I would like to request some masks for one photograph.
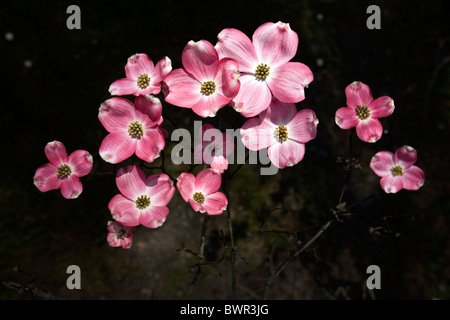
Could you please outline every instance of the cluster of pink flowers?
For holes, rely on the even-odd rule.
[[[381,122],[377,119],[389,116],[392,114],[395,108],[393,99],[387,96],[383,96],[374,100],[369,86],[359,81],[355,81],[346,87],[345,92],[347,100],[347,107],[343,107],[337,110],[335,116],[335,121],[338,126],[343,129],[355,128],[358,137],[364,142],[375,143],[382,137],[383,129]],[[380,151],[373,156],[370,162],[370,167],[378,176],[382,177],[380,184],[383,189],[386,193],[396,193],[402,189],[411,190],[418,190],[424,183],[424,172],[418,167],[413,165],[417,159],[417,151],[410,146],[403,146],[396,150],[395,154],[389,151]]]
[[[225,29],[220,32],[216,46],[205,40],[188,42],[182,53],[182,68],[172,69],[171,60],[166,56],[155,64],[145,53],[138,53],[128,58],[125,68],[125,77],[113,82],[108,89],[113,97],[100,104],[98,119],[108,133],[104,138],[99,149],[99,155],[106,163],[119,164],[134,155],[148,164],[152,162],[163,152],[168,134],[162,127],[164,122],[162,102],[156,95],[162,93],[165,101],[175,106],[189,109],[202,118],[213,117],[225,106],[230,106],[247,119],[240,130],[243,144],[251,151],[267,150],[267,154],[273,165],[281,169],[298,164],[305,156],[305,144],[316,137],[318,120],[312,109],[297,110],[296,103],[305,99],[305,89],[313,80],[313,74],[305,64],[291,61],[297,53],[298,37],[286,22],[264,23],[257,28],[251,39],[237,29]],[[120,168],[115,176],[119,193],[111,199],[108,206],[113,220],[108,222],[108,242],[111,246],[129,248],[137,226],[160,228],[170,212],[168,206],[177,188],[182,198],[196,211],[208,215],[219,215],[228,207],[228,199],[220,190],[223,172],[229,168],[227,158],[234,150],[233,138],[206,123],[199,132],[201,140],[194,148],[194,156],[210,167],[195,174],[182,172],[176,180],[164,173],[147,176],[136,164]],[[62,143],[55,141],[44,147],[50,163],[37,169],[34,179],[35,186],[42,192],[60,188],[63,196],[69,199],[78,197],[83,190],[79,178],[91,173],[93,158],[87,151],[79,150],[68,156]],[[343,130],[355,127],[358,135],[363,141],[374,142],[380,139],[383,130],[379,118],[389,116],[394,110],[393,100],[387,96],[373,100],[369,87],[361,82],[354,82],[346,88],[347,106],[336,111],[336,122]],[[371,166],[378,175],[383,176],[381,184],[386,192],[395,192],[402,188],[417,189],[423,184],[423,172],[413,165],[417,154],[409,147],[404,147],[394,155],[382,151],[372,159]],[[134,98],[133,102],[126,98],[128,94]]]

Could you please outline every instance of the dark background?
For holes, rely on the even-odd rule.
[[[184,203],[177,192],[169,205],[171,212],[165,225],[158,230],[138,229],[132,249],[110,248],[106,241],[106,222],[111,219],[107,204],[117,192],[113,175],[82,177],[84,191],[77,200],[65,200],[57,190],[41,194],[33,184],[34,171],[48,161],[44,153],[45,143],[55,140],[63,142],[69,154],[78,149],[88,150],[94,157],[94,174],[117,169],[100,160],[98,149],[106,132],[97,119],[99,104],[109,98],[108,86],[123,76],[126,59],[134,53],[147,53],[155,63],[167,55],[176,69],[181,67],[181,52],[189,40],[206,39],[215,45],[217,34],[224,28],[237,28],[250,36],[264,22],[286,21],[299,36],[299,49],[294,60],[309,65],[315,77],[298,108],[312,108],[320,120],[317,138],[307,143],[305,159],[294,167],[283,170],[274,176],[260,176],[257,165],[246,165],[233,177],[230,198],[236,243],[241,243],[252,235],[264,220],[266,231],[238,250],[236,266],[239,297],[243,299],[261,299],[269,273],[291,253],[315,234],[320,226],[333,217],[330,209],[337,205],[346,172],[335,159],[348,156],[349,131],[340,130],[334,122],[334,112],[345,104],[344,87],[356,80],[369,84],[375,98],[387,94],[395,100],[396,109],[392,116],[381,120],[386,132],[376,144],[367,144],[353,138],[353,147],[362,168],[353,172],[344,199],[350,204],[380,190],[379,180],[368,166],[371,156],[381,150],[394,151],[406,143],[418,151],[417,165],[425,171],[425,185],[418,191],[402,191],[394,195],[382,194],[356,207],[343,223],[336,223],[278,277],[269,294],[270,299],[445,299],[450,298],[449,201],[449,152],[450,62],[448,20],[443,1],[280,1],[139,1],[65,2],[2,1],[0,8],[1,113],[0,118],[1,155],[0,194],[0,299],[31,299],[32,295],[13,288],[15,284],[32,287],[64,299],[226,299],[232,298],[229,257],[221,235],[228,234],[226,214],[209,220],[206,235],[206,260],[221,263],[204,266],[195,286],[189,287],[194,275],[189,270],[199,259],[180,248],[198,252],[203,217]],[[193,120],[200,120],[193,113],[164,103],[164,111],[180,126],[191,128]],[[365,289],[366,267],[373,264],[381,267],[383,288],[371,294]],[[82,290],[68,290],[66,268],[73,264],[80,266],[82,273]],[[81,30],[68,30],[66,9],[72,3],[81,7]],[[381,30],[368,30],[366,9],[372,3],[381,8]],[[227,107],[219,113],[241,125],[246,120]],[[225,126],[218,118],[209,119],[213,124]],[[11,42],[3,36],[9,31],[15,38]],[[170,132],[173,128],[167,120],[162,126]],[[175,176],[182,168],[169,167]],[[165,151],[170,155],[170,143]]]

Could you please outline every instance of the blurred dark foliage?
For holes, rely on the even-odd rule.
[[[407,143],[418,151],[418,164],[424,171],[427,179],[423,188],[415,192],[402,191],[395,195],[380,195],[356,207],[353,215],[329,229],[311,249],[299,257],[297,272],[310,275],[309,285],[334,293],[343,287],[349,298],[361,299],[367,265],[378,264],[382,271],[382,289],[375,292],[378,299],[446,299],[450,298],[449,195],[449,171],[450,49],[448,20],[443,1],[303,1],[299,0],[261,1],[127,1],[77,2],[81,9],[81,30],[68,30],[66,9],[72,2],[2,1],[0,8],[1,113],[0,124],[2,171],[0,175],[0,280],[26,284],[28,280],[10,270],[19,265],[35,277],[53,294],[67,298],[96,299],[182,298],[190,283],[189,263],[172,266],[157,255],[149,257],[164,272],[158,280],[160,284],[149,294],[145,287],[153,287],[149,267],[137,264],[140,251],[109,248],[106,242],[106,222],[111,218],[106,204],[117,193],[113,176],[82,178],[84,190],[80,198],[70,201],[63,199],[59,191],[40,193],[32,183],[36,168],[48,162],[44,152],[45,143],[55,140],[63,141],[69,153],[79,149],[88,150],[94,156],[95,170],[102,172],[114,169],[99,158],[98,149],[106,133],[97,118],[99,104],[109,98],[108,87],[115,80],[123,77],[126,60],[133,53],[146,52],[154,62],[168,55],[175,69],[181,67],[181,52],[188,41],[204,39],[215,44],[217,35],[223,28],[238,28],[249,36],[264,22],[286,21],[299,35],[299,49],[294,61],[303,62],[311,68],[316,78],[297,107],[314,109],[320,121],[317,138],[306,145],[306,156],[298,166],[281,171],[275,177],[260,177],[253,169],[242,169],[233,179],[231,188],[236,240],[243,241],[266,219],[266,229],[298,230],[320,225],[332,217],[330,209],[336,207],[346,172],[336,159],[348,156],[348,131],[341,130],[334,123],[334,111],[346,104],[344,88],[356,79],[371,86],[374,97],[388,95],[395,100],[396,109],[392,116],[381,120],[386,132],[377,144],[367,144],[354,139],[353,148],[362,168],[354,171],[343,200],[353,203],[379,190],[379,181],[368,167],[371,156],[381,150],[394,150]],[[238,280],[250,287],[263,287],[268,274],[267,264],[252,265],[252,257],[282,259],[292,244],[278,234],[254,239],[251,243],[264,243],[239,266]],[[198,229],[178,229],[178,217],[199,217],[185,207],[182,213],[177,212],[174,199],[173,211],[162,230],[148,231],[155,243],[166,243],[165,232],[183,232],[179,238],[191,237],[195,246],[200,236],[201,220],[190,220]],[[229,278],[212,273],[208,284],[199,279],[193,298],[229,298]],[[218,259],[223,248],[221,227],[211,224],[206,245],[207,259]],[[65,287],[66,267],[77,263],[83,271],[83,290],[72,292]],[[163,102],[165,110],[179,125],[190,128],[192,120],[201,120],[188,110],[181,110]],[[381,9],[381,30],[368,30],[366,7],[376,3]],[[5,287],[0,287],[0,299],[23,299],[31,296]],[[219,112],[241,124],[246,121],[228,107]],[[287,297],[281,285],[269,296],[274,299]],[[298,241],[306,242],[313,231],[298,232]],[[293,275],[287,271],[278,281],[291,281]],[[173,251],[183,246],[181,241],[167,246]],[[3,35],[12,32],[15,38],[9,42]],[[315,293],[301,298],[329,297]],[[286,208],[282,213],[269,211],[280,206]],[[164,125],[169,131],[174,128],[166,121]]]

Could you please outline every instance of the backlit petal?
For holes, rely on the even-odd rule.
[[[240,77],[240,89],[237,95],[230,104],[237,111],[241,113],[245,117],[252,117],[257,115],[263,111],[267,109],[272,99],[272,95],[270,90],[267,85],[265,81],[259,81],[252,75],[242,74]]]
[[[169,103],[173,105],[181,107],[190,108],[194,105],[200,100],[202,96],[201,91],[201,83],[183,69],[176,69],[171,72],[165,79],[163,89],[165,100]]]
[[[387,193],[396,193],[402,189],[403,187],[402,177],[400,176],[396,176],[388,175],[380,179],[380,184],[383,190]]]
[[[93,159],[92,155],[88,152],[84,150],[77,150],[72,153],[69,157],[69,165],[70,165],[72,169],[72,173],[79,177],[85,176],[91,172],[93,165]]]
[[[139,223],[145,227],[154,229],[159,227],[165,222],[166,218],[169,213],[169,209],[165,206],[155,206],[151,205],[140,213]]]
[[[115,132],[107,135],[103,140],[100,147],[99,152],[100,155],[103,160],[109,163],[115,164],[120,162],[128,158],[133,155],[136,149],[136,139],[132,139],[128,133],[129,132]]]
[[[58,167],[62,164],[67,164],[69,159],[65,146],[60,142],[58,141],[54,141],[47,143],[47,144],[44,150],[47,157],[49,159],[50,163],[57,167]]]
[[[135,202],[130,200],[126,198],[122,195],[118,194],[111,199],[108,205],[110,211],[113,218],[118,222],[125,226],[135,226],[139,225],[140,211],[136,206]]]
[[[193,174],[184,172],[182,173],[181,173],[177,180],[177,182],[176,186],[185,202],[186,201],[187,203],[192,196],[194,192],[195,184],[195,177]]]
[[[61,180],[60,189],[61,189],[61,193],[65,199],[74,199],[76,198],[82,193],[83,187],[81,182],[77,176],[72,174],[68,178],[64,179]]]
[[[335,116],[335,123],[342,129],[349,129],[356,126],[360,121],[360,119],[356,116],[356,112],[354,107],[342,107],[337,110]]]
[[[404,168],[408,168],[414,164],[417,160],[417,152],[414,148],[410,146],[405,145],[396,150],[396,151],[394,155],[395,157],[395,163],[402,166]]]
[[[235,29],[229,28],[221,31],[218,35],[218,41],[215,47],[219,55],[220,59],[229,57],[234,60],[239,64],[239,68],[241,72],[255,73],[255,67],[258,63],[258,61],[254,47],[250,39],[242,31]]]
[[[138,53],[128,58],[127,63],[125,67],[126,77],[135,80],[142,74],[150,75],[154,67],[154,63],[147,55],[142,53]]]
[[[373,156],[370,162],[370,166],[373,171],[374,171],[377,176],[383,177],[391,174],[391,170],[394,165],[394,156],[392,152],[386,151],[380,151]]]
[[[286,63],[294,57],[297,51],[298,43],[298,35],[290,28],[289,24],[280,22],[274,23],[268,22],[257,28],[253,35],[253,44],[255,48],[256,54],[259,60],[268,64],[271,66],[280,65]]]
[[[303,159],[305,152],[305,145],[291,140],[288,140],[282,143],[276,143],[268,148],[268,156],[272,163],[278,168],[283,169],[289,166],[292,166],[298,163]]]
[[[184,67],[187,72],[194,76],[199,82],[210,81],[214,79],[216,75],[219,59],[218,53],[212,44],[205,40],[201,40],[196,42],[190,40],[184,49],[182,55],[182,62]]]
[[[198,173],[195,181],[195,185],[194,192],[201,192],[206,198],[206,196],[215,192],[219,189],[222,179],[220,174],[211,169],[205,169]]]
[[[368,85],[358,81],[356,81],[346,87],[345,91],[347,99],[347,106],[351,107],[362,106],[360,105],[367,106],[372,102],[373,98],[371,91]]]
[[[356,126],[356,131],[359,138],[363,141],[371,143],[374,143],[380,139],[382,135],[383,131],[383,129],[381,124],[378,119],[373,118],[369,118],[366,120],[360,121]]]
[[[36,187],[42,192],[46,192],[50,190],[54,190],[59,188],[61,181],[56,174],[58,168],[50,163],[46,163],[48,164],[41,166],[37,169],[33,178],[33,181]]]
[[[296,113],[295,117],[290,121],[287,127],[288,129],[288,139],[292,139],[296,141],[301,143],[305,143],[315,138],[317,133],[318,120],[313,110],[308,109],[304,109]]]
[[[226,197],[223,193],[219,192],[215,192],[215,193],[209,195],[205,197],[205,200],[203,204],[203,208],[206,210],[205,214],[210,215],[217,215],[222,214],[223,210],[225,210],[228,204],[228,201]]]
[[[116,184],[121,194],[130,200],[134,202],[139,196],[146,195],[146,177],[144,172],[138,167],[134,165],[128,165],[127,167],[121,168],[117,171],[116,180]]]
[[[275,130],[275,126],[274,126],[268,122],[258,118],[253,118],[246,121],[240,130],[242,142],[248,150],[257,151],[270,146],[276,142],[274,134]]]
[[[417,190],[421,187],[423,186],[425,178],[424,173],[419,167],[415,166],[408,167],[405,171],[404,175],[402,176],[403,182],[403,188],[409,190]]]
[[[272,69],[275,69],[269,76],[266,81],[273,95],[280,101],[291,103],[296,103],[305,99],[305,93],[304,88],[308,86],[314,79],[312,72],[306,65],[296,62],[290,62]]]
[[[380,118],[390,116],[394,111],[395,107],[393,99],[387,96],[383,96],[372,101],[368,106],[370,110],[372,116],[376,118]]]

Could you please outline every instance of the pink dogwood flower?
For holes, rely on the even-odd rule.
[[[100,107],[98,117],[102,124],[109,133],[102,141],[99,152],[103,160],[110,163],[116,164],[128,158],[134,154],[141,159],[147,162],[151,162],[158,157],[165,144],[164,136],[160,128],[161,118],[156,122],[149,117],[147,108],[149,101],[147,97],[138,98],[135,105],[126,99],[118,97],[107,99]],[[159,119],[156,115],[154,119]]]
[[[50,162],[38,168],[35,173],[33,180],[36,187],[42,192],[46,192],[50,190],[60,189],[63,197],[67,199],[72,199],[76,198],[82,193],[83,187],[78,177],[86,176],[92,170],[93,162],[92,156],[86,150],[76,150],[68,156],[64,145],[58,141],[48,142],[45,148],[45,153]]]
[[[169,212],[167,205],[171,200],[175,190],[172,182],[168,175],[164,174],[157,174],[146,177],[142,169],[133,165],[129,165],[124,168],[120,168],[117,173],[116,179],[116,183],[120,193],[113,197],[109,202],[108,207],[114,219],[115,220],[125,226],[132,227],[140,224],[148,228],[158,228],[164,223]]]
[[[343,129],[349,129],[355,126],[358,137],[363,141],[373,143],[377,141],[381,138],[383,131],[382,125],[378,119],[392,114],[395,108],[393,99],[387,96],[380,97],[374,100],[369,86],[361,82],[356,81],[346,87],[345,91],[347,99],[347,107],[343,107],[337,110],[335,116],[335,121],[338,126]]]
[[[194,211],[203,213],[207,215],[219,215],[225,210],[228,204],[228,200],[224,194],[218,191],[221,184],[221,175],[212,169],[205,169],[199,173],[196,177],[193,174],[184,172],[177,178],[177,187],[183,199],[193,207]]]
[[[119,79],[112,83],[109,88],[110,95],[132,95],[139,96],[137,95],[158,94],[161,90],[161,83],[165,77],[169,74],[172,69],[171,60],[167,57],[165,57],[158,62],[155,67],[153,62],[146,54],[138,53],[128,58],[126,66],[125,65],[126,78]]]
[[[268,22],[257,28],[251,41],[242,31],[230,28],[222,30],[219,34],[216,46],[220,58],[228,57],[234,59],[239,65],[241,86],[239,92],[230,105],[246,117],[252,117],[267,109],[274,95],[279,101],[287,103],[297,103],[305,99],[304,88],[313,81],[313,75],[310,69],[303,63],[289,61],[296,55],[298,44],[298,34],[291,29],[289,24],[281,22],[274,23]]]
[[[380,184],[383,190],[387,193],[396,193],[402,189],[411,190],[417,190],[423,186],[425,178],[424,173],[419,167],[413,165],[417,160],[417,152],[414,148],[405,145],[396,150],[395,154],[388,151],[381,151],[375,154],[372,158],[370,164],[371,169],[379,176],[381,177]]]
[[[228,134],[220,131],[210,124],[204,124],[199,131],[200,142],[195,145],[194,150],[194,156],[203,163],[209,164],[214,171],[221,173],[228,169],[228,163],[227,156],[234,152],[234,147],[233,138]]]
[[[184,68],[175,69],[165,78],[163,88],[165,99],[168,103],[185,108],[190,108],[198,115],[202,117],[214,117],[218,110],[226,105],[235,97],[239,90],[240,85],[239,78],[239,69],[237,63],[230,59],[220,59],[216,50],[212,44],[205,40],[201,40],[197,42],[189,41],[182,53],[182,63]]]
[[[313,110],[305,109],[298,112],[294,103],[286,103],[273,99],[269,107],[258,116],[260,117],[250,119],[245,122],[240,131],[242,141],[245,146],[252,151],[256,151],[267,148],[268,156],[272,163],[277,167],[282,169],[288,166],[292,166],[298,163],[303,159],[305,152],[305,143],[316,137],[318,120]]]
[[[116,221],[108,221],[107,226],[108,233],[107,236],[107,240],[108,244],[112,247],[118,247],[120,246],[125,249],[129,249],[131,247],[133,240],[133,236],[135,235],[136,231],[134,227],[127,227]]]

